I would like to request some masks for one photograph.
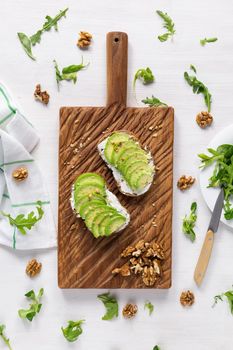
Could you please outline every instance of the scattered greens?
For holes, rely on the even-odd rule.
[[[184,234],[193,242],[195,241],[196,235],[194,231],[194,229],[197,218],[196,212],[197,208],[197,203],[195,202],[194,201],[191,205],[191,212],[188,217],[187,215],[183,218],[183,222],[182,229]]]
[[[80,64],[78,65],[71,65],[63,68],[61,72],[60,70],[56,61],[57,60],[54,60],[54,64],[56,76],[56,80],[59,87],[59,83],[64,80],[71,81],[75,84],[77,80],[77,72],[87,67],[89,63],[86,65],[83,64],[83,57],[82,60]]]
[[[12,350],[12,346],[11,348],[9,337],[8,339],[7,337],[4,333],[5,327],[5,325],[1,324],[0,327],[0,336],[4,342],[6,346],[7,346],[9,350]]]
[[[76,341],[78,338],[82,333],[83,332],[81,324],[82,325],[84,322],[84,320],[80,320],[78,321],[68,321],[68,323],[67,327],[61,327],[64,337],[68,340],[66,341],[72,342]]]
[[[38,295],[36,296],[35,292],[32,290],[26,293],[25,295],[28,299],[32,301],[32,303],[30,304],[28,309],[20,309],[18,312],[19,317],[23,319],[27,319],[31,322],[36,315],[36,314],[40,312],[42,305],[40,302],[40,300],[44,293],[44,289],[42,287],[39,291]]]
[[[160,348],[157,344],[153,349],[154,350],[160,350]]]
[[[219,146],[216,150],[209,148],[208,151],[211,155],[201,154],[198,155],[201,160],[201,168],[205,168],[215,163],[215,167],[213,171],[212,175],[209,179],[209,183],[208,187],[224,187],[224,216],[227,221],[233,219],[233,207],[230,201],[233,195],[233,145],[224,144]]]
[[[152,97],[151,98],[145,97],[147,98],[142,100],[143,103],[148,105],[150,107],[156,106],[154,107],[161,106],[165,106],[166,108],[167,104],[161,101],[157,98],[152,95]]]
[[[111,296],[109,292],[99,295],[98,296],[98,297],[103,303],[106,309],[106,313],[105,314],[102,318],[102,320],[110,320],[114,318],[114,317],[118,317],[118,303],[115,297]]]
[[[24,214],[20,214],[14,218],[9,214],[2,212],[1,213],[3,216],[8,217],[10,225],[15,227],[22,233],[20,234],[26,235],[26,229],[31,230],[31,229],[37,222],[41,220],[44,214],[44,212],[41,206],[41,202],[39,200],[38,202],[38,206],[36,207],[38,215],[38,218],[35,214],[34,211],[30,212],[27,216]]]
[[[148,309],[149,313],[150,316],[153,312],[154,310],[154,306],[150,301],[146,301],[148,302],[145,302],[144,307],[144,309]]]
[[[191,64],[190,66],[190,70],[193,70],[196,74],[197,72],[196,67],[195,66]]]
[[[229,307],[232,314],[233,314],[233,290],[228,290],[228,291],[219,295],[216,295],[214,298],[214,305],[212,306],[215,306],[218,302],[219,301],[223,301],[225,299],[228,301]]]
[[[170,37],[172,38],[176,31],[175,30],[174,25],[175,27],[174,23],[167,13],[157,10],[156,13],[164,20],[164,24],[163,26],[167,31],[167,32],[163,34],[158,36],[158,39],[162,42],[163,42],[167,41]]]
[[[212,43],[217,41],[219,39],[215,37],[212,38],[205,38],[200,40],[200,44],[203,46],[207,45],[205,44],[208,43]]]
[[[135,74],[133,84],[134,89],[135,87],[136,82],[139,78],[141,80],[144,85],[150,84],[150,83],[154,82],[155,79],[153,74],[150,68],[148,67],[145,69],[141,68],[140,70],[139,68]]]
[[[46,19],[44,24],[42,28],[36,32],[36,33],[29,37],[25,34],[21,32],[17,33],[19,39],[25,51],[30,58],[34,60],[37,59],[33,56],[32,51],[32,46],[34,46],[38,43],[40,43],[42,34],[46,31],[49,31],[53,26],[57,32],[58,28],[58,22],[61,18],[66,16],[66,11],[67,13],[68,9],[67,7],[66,9],[61,11],[53,18],[47,15],[45,18]]]
[[[210,112],[211,108],[212,97],[207,87],[200,81],[195,77],[197,76],[192,76],[185,72],[184,74],[184,78],[189,85],[193,88],[193,93],[200,94],[200,93],[203,94],[205,102],[205,103],[208,109],[208,112]],[[191,68],[195,73],[196,69],[193,65],[189,66],[193,68]]]

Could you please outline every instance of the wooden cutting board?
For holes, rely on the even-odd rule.
[[[152,288],[169,288],[171,284],[172,234],[172,201],[173,179],[173,125],[174,113],[173,108],[132,108],[126,107],[127,83],[127,53],[128,41],[127,34],[118,32],[107,33],[107,107],[61,107],[60,112],[59,174],[59,207],[58,215],[59,219],[58,242],[58,283],[60,288],[146,288],[140,277],[134,275],[129,277],[113,276],[111,272],[115,267],[123,266],[123,262],[120,254],[124,248],[137,242],[141,239],[148,241],[154,240],[162,244],[165,250],[166,257],[163,267],[163,275],[160,281]],[[96,148],[101,138],[114,130],[128,130],[138,137],[143,146],[148,146],[151,151],[158,169],[154,182],[150,189],[145,195],[135,198],[125,196],[119,192],[110,171],[106,166],[99,155]],[[71,188],[77,176],[84,172],[97,172],[104,176],[109,189],[116,194],[121,203],[129,211],[131,218],[130,225],[123,231],[108,238],[95,239],[87,229],[81,219],[76,218],[70,206]],[[156,222],[156,226],[151,222]]]

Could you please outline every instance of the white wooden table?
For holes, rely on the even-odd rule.
[[[132,91],[133,75],[138,68],[150,66],[156,77],[156,83],[146,87],[138,82],[137,87],[138,101],[152,94],[175,107],[175,138],[174,181],[183,174],[198,176],[198,153],[205,150],[207,144],[216,133],[232,123],[233,93],[233,1],[193,0],[188,1],[174,0],[147,0],[143,2],[139,0],[81,0],[77,1],[67,0],[33,2],[29,0],[2,0],[0,14],[0,80],[7,84],[31,121],[41,134],[41,143],[35,154],[46,178],[52,202],[55,219],[57,218],[57,177],[58,113],[60,105],[104,105],[106,85],[105,66],[105,35],[108,31],[117,30],[128,32],[129,38],[129,60],[128,105],[132,106],[136,104]],[[210,217],[210,213],[203,200],[197,183],[193,188],[185,193],[180,193],[174,185],[173,256],[173,287],[166,291],[145,290],[115,291],[121,308],[130,301],[137,303],[139,310],[137,317],[129,321],[122,318],[109,322],[100,320],[105,309],[96,297],[100,290],[59,290],[57,286],[57,251],[53,250],[34,253],[17,252],[0,247],[0,322],[5,323],[14,350],[61,350],[75,348],[82,350],[151,350],[157,343],[161,345],[161,350],[233,350],[232,324],[233,319],[225,302],[212,309],[213,296],[230,288],[233,282],[232,268],[233,264],[233,233],[221,225],[217,234],[213,254],[205,281],[199,290],[193,282],[193,271]],[[83,54],[85,62],[90,61],[90,66],[86,71],[80,72],[77,85],[65,81],[58,92],[55,80],[53,62],[54,57],[61,66],[80,62],[82,53],[75,45],[79,30],[86,30],[94,34],[94,45]],[[198,77],[206,83],[213,96],[213,127],[202,131],[196,124],[194,115],[205,108],[201,96],[194,95],[183,79],[183,74],[192,62],[198,69]],[[69,10],[66,18],[59,23],[59,33],[52,32],[44,34],[41,43],[33,49],[38,61],[33,62],[25,55],[16,36],[17,30],[31,34],[40,27],[46,14],[53,15],[67,6]],[[25,304],[24,293],[32,288],[36,290],[44,286],[45,292],[41,314],[30,323],[24,322],[17,316],[17,310]],[[193,244],[181,233],[181,220],[193,200],[198,201],[197,241]],[[83,334],[76,344],[68,344],[61,334],[60,328],[68,319],[86,319]],[[173,42],[161,43],[157,40],[157,35],[163,32],[161,19],[155,14],[156,9],[166,10],[175,21],[177,33]],[[43,264],[43,271],[37,279],[31,281],[24,273],[26,262],[36,256]],[[49,106],[45,107],[34,101],[33,92],[37,82],[50,92],[51,98]],[[178,302],[181,290],[190,288],[195,294],[197,303],[190,309],[183,309]],[[199,45],[199,38],[217,36],[220,40],[203,48]],[[155,312],[150,318],[143,308],[145,299],[155,304]],[[0,349],[5,348],[0,341]]]

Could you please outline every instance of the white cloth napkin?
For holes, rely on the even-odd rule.
[[[25,250],[48,248],[56,246],[56,232],[54,222],[52,216],[49,198],[43,181],[41,173],[35,161],[30,153],[39,142],[39,138],[33,127],[14,104],[9,94],[4,86],[0,83],[0,211],[9,214],[14,218],[19,214],[25,214],[26,216],[33,210],[38,217],[36,208],[38,200],[40,201],[44,212],[42,219],[30,230],[24,235],[18,231],[18,229],[10,225],[8,218],[0,214],[0,244],[6,245],[15,249],[27,249]],[[19,167],[26,167],[28,170],[28,178],[23,181],[16,181],[12,176],[12,172]]]

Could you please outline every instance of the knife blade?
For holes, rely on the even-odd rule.
[[[224,189],[222,188],[217,198],[212,214],[208,229],[205,238],[201,251],[195,270],[194,275],[194,279],[197,285],[200,286],[202,282],[206,272],[210,258],[213,246],[214,240],[214,233],[216,233],[217,232],[221,216],[224,200]]]

